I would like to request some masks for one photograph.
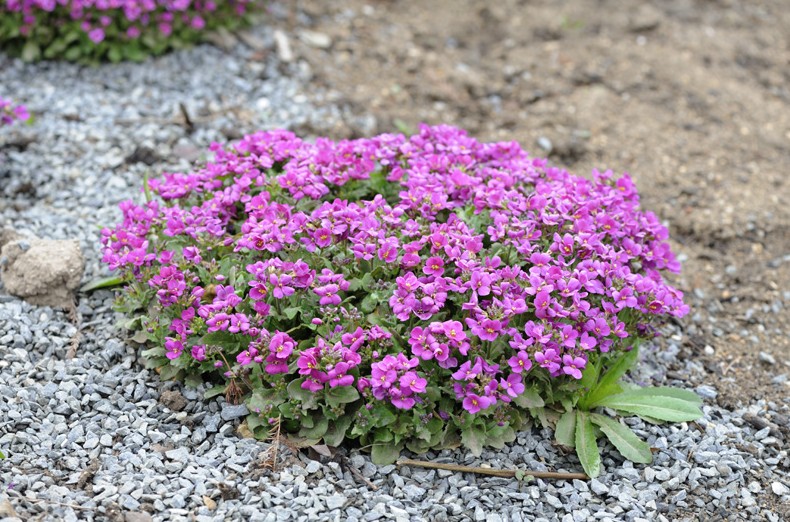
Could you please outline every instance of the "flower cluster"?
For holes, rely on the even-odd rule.
[[[383,135],[370,139],[305,142],[285,130],[248,135],[229,151],[213,145],[214,159],[193,174],[168,173],[150,183],[150,191],[160,198],[143,204],[123,203],[123,223],[103,231],[104,260],[112,269],[120,269],[130,284],[119,303],[128,310],[148,310],[142,324],[157,347],[146,353],[156,363],[184,374],[208,375],[220,368],[228,387],[244,389],[262,415],[290,418],[290,428],[307,438],[333,437],[327,418],[347,427],[354,411],[358,422],[347,434],[367,440],[411,442],[419,449],[436,446],[448,431],[466,429],[468,416],[491,419],[498,427],[517,424],[516,418],[526,410],[525,394],[553,397],[579,392],[586,369],[625,351],[641,339],[652,337],[651,320],[659,316],[682,316],[688,311],[680,292],[665,282],[661,271],[679,271],[679,265],[667,243],[667,230],[652,213],[640,211],[636,188],[629,177],[597,172],[588,181],[530,157],[515,143],[479,143],[457,128],[423,126],[415,136]],[[385,424],[400,429],[392,440],[382,431]],[[423,421],[391,421],[400,416]]]
[[[12,124],[16,121],[25,121],[30,118],[30,114],[24,106],[20,105],[15,105],[9,100],[0,97],[0,126],[7,126]]]
[[[21,54],[25,59],[34,60],[41,57],[77,60],[108,58],[113,61],[124,59],[140,59],[149,54],[158,54],[168,49],[198,40],[204,32],[222,26],[235,26],[251,8],[257,7],[257,0],[29,0],[8,0],[0,6],[0,44]]]
[[[398,353],[397,356],[387,355],[380,361],[371,365],[371,379],[361,378],[358,387],[363,390],[370,387],[373,397],[381,401],[387,401],[397,408],[407,410],[413,408],[419,398],[419,394],[426,392],[427,380],[419,375],[414,369],[419,365],[419,360],[415,358],[409,359],[402,353]]]

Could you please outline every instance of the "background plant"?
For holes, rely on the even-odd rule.
[[[415,136],[383,135],[371,139],[305,142],[285,130],[249,135],[229,151],[214,145],[215,159],[193,174],[167,173],[145,185],[146,203],[123,202],[124,222],[103,232],[104,259],[129,284],[118,300],[119,309],[135,315],[127,326],[140,330],[134,339],[154,345],[143,353],[164,378],[184,378],[188,383],[215,382],[208,396],[224,393],[229,401],[245,401],[251,413],[246,422],[256,435],[264,437],[273,422],[305,443],[337,445],[350,438],[370,448],[375,462],[392,462],[404,447],[416,452],[462,444],[478,455],[484,446],[503,447],[530,418],[557,427],[558,440],[576,449],[588,474],[598,474],[596,438],[606,434],[624,456],[643,462],[648,456],[623,425],[592,411],[603,406],[656,420],[680,420],[699,415],[698,401],[687,393],[662,388],[631,391],[618,382],[636,358],[638,343],[653,336],[652,319],[688,313],[680,292],[662,280],[661,271],[680,268],[666,241],[668,233],[652,213],[639,210],[637,191],[629,177],[595,172],[592,180],[576,177],[529,156],[515,143],[481,144],[453,126],[423,127]],[[656,396],[678,398],[670,413],[657,410]]]
[[[0,45],[3,49],[28,61],[34,61],[42,58],[89,62],[108,60],[115,62],[123,60],[139,61],[150,55],[158,55],[174,48],[181,48],[201,40],[207,32],[222,27],[233,29],[246,21],[246,14],[260,6],[259,0],[104,0],[6,0],[0,8]]]

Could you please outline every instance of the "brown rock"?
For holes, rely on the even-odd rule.
[[[85,263],[78,242],[74,240],[62,240],[16,239],[5,244],[0,252],[0,277],[8,293],[23,298],[31,304],[66,308],[73,304],[73,291],[80,285]]]
[[[187,401],[179,391],[173,391],[169,390],[163,392],[160,397],[160,403],[168,408],[173,411],[182,411],[187,404]]]

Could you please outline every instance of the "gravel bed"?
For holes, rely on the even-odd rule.
[[[9,458],[0,462],[0,520],[264,520],[381,520],[570,521],[607,520],[784,520],[790,504],[787,405],[761,402],[730,412],[715,405],[716,388],[698,383],[705,370],[693,360],[677,361],[685,333],[671,326],[653,351],[646,350],[638,381],[693,387],[705,399],[705,417],[697,422],[655,427],[633,418],[627,422],[656,449],[653,465],[634,467],[608,445],[603,452],[604,473],[595,481],[520,481],[448,472],[373,465],[366,456],[352,450],[341,462],[317,461],[282,450],[281,466],[274,472],[266,467],[268,444],[238,437],[236,429],[247,410],[218,400],[202,401],[202,391],[163,381],[138,363],[136,350],[116,324],[120,317],[111,311],[112,295],[108,290],[80,296],[76,314],[30,305],[3,293],[0,287],[0,448]],[[0,142],[11,143],[0,152],[0,225],[49,239],[79,239],[87,261],[84,281],[104,274],[98,255],[99,228],[119,220],[118,201],[138,195],[144,173],[188,169],[212,141],[228,142],[244,132],[277,127],[327,129],[347,116],[328,99],[310,91],[310,71],[303,65],[279,65],[268,28],[256,29],[257,48],[239,44],[227,53],[208,45],[144,63],[88,68],[63,64],[25,65],[1,56],[2,94],[25,104],[36,116],[35,126],[0,129]],[[486,451],[479,459],[460,451],[426,455],[428,459],[499,468],[580,471],[577,459],[551,444],[551,432],[533,427],[502,451]]]

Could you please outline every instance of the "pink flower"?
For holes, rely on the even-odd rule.
[[[444,262],[442,258],[434,256],[427,259],[423,268],[423,272],[428,275],[431,275],[439,277],[443,275],[444,269]]]
[[[510,374],[507,379],[500,380],[499,385],[506,393],[509,397],[514,398],[524,392],[525,388],[523,381],[523,377],[518,373]]]
[[[410,371],[403,374],[399,380],[401,389],[405,388],[410,390],[414,393],[421,393],[425,392],[427,384],[427,380],[419,376],[414,371]]]
[[[509,366],[510,366],[513,372],[518,373],[526,372],[532,367],[532,363],[526,351],[519,351],[515,356],[511,357],[508,361]]]
[[[88,32],[88,36],[91,41],[95,44],[97,44],[103,41],[105,37],[105,31],[101,28],[94,28]]]
[[[582,378],[582,374],[581,370],[585,368],[587,360],[581,357],[574,357],[571,355],[564,355],[562,361],[563,363],[562,372],[573,377],[578,380]]]
[[[491,406],[495,401],[489,397],[475,394],[469,394],[463,399],[462,404],[463,408],[470,413],[474,414]]]

